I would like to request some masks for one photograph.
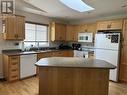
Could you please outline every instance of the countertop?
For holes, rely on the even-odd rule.
[[[59,49],[56,49],[52,50],[43,50],[29,51],[7,51],[2,53],[9,56],[16,55],[24,55],[35,54],[49,52],[53,52],[57,51],[55,52],[60,51],[66,51],[63,49],[64,50]],[[69,48],[68,50],[70,50]]]
[[[45,58],[41,59],[37,62],[34,64],[40,67],[65,67],[76,68],[74,67],[79,68],[90,68],[105,69],[113,69],[117,68],[113,65],[103,60],[93,59],[86,59],[82,58],[68,57],[52,57],[48,58]]]

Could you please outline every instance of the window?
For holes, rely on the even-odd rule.
[[[48,40],[48,25],[36,24],[30,23],[26,23],[25,26],[25,34],[24,47],[41,47],[48,46],[49,45]]]
[[[75,10],[80,12],[84,12],[94,10],[94,8],[86,4],[84,1],[80,0],[72,0],[74,1],[70,0],[60,0],[60,2],[64,4],[70,8],[74,9]]]

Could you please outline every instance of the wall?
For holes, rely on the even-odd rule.
[[[104,15],[93,18],[89,18],[78,20],[70,21],[69,24],[80,24],[87,23],[91,23],[103,20],[108,20],[112,19],[125,18],[127,17],[127,12],[126,14],[122,14],[110,15]]]

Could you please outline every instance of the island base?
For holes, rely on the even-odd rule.
[[[109,69],[104,69],[82,68],[69,68],[51,67],[39,67],[39,95],[108,95],[109,79]]]

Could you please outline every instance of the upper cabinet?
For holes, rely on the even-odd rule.
[[[6,40],[23,40],[25,37],[25,17],[24,16],[10,15],[7,15],[3,16],[3,22],[2,20],[3,26],[3,38]]]
[[[66,41],[78,41],[78,33],[82,32],[80,33],[85,32],[89,32],[95,34],[96,32],[96,23],[91,23],[93,24],[89,24],[75,25],[67,25],[66,39]]]
[[[103,21],[98,22],[97,25],[97,30],[109,30],[122,29],[123,25],[123,19],[117,19],[117,20]]]
[[[80,25],[74,25],[74,31],[77,32],[87,32],[87,24],[84,24]]]
[[[51,32],[51,36],[50,34],[51,38],[51,41],[65,41],[66,39],[66,25],[64,24],[52,22],[50,26]]]
[[[67,26],[66,30],[67,28],[66,35],[66,41],[77,41],[77,32],[75,30],[75,26],[73,25],[67,25]]]

